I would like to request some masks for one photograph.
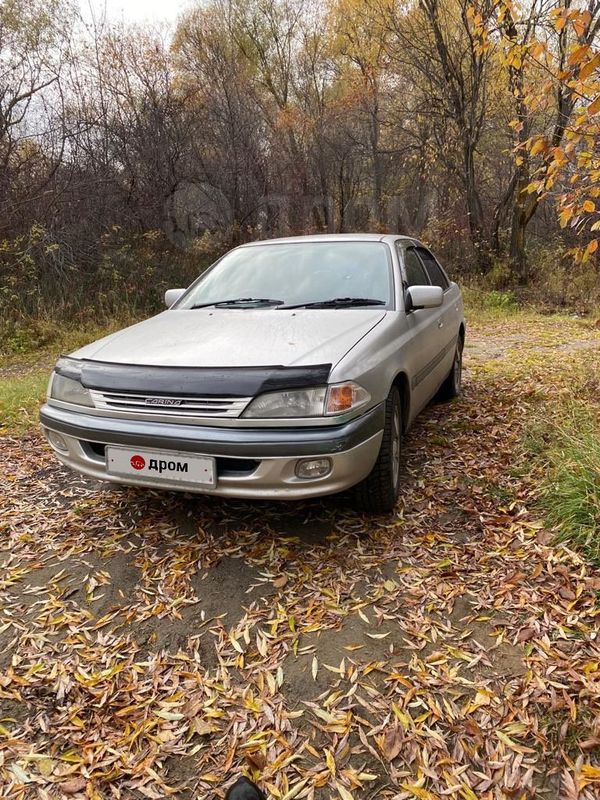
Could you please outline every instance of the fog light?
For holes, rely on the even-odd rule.
[[[47,432],[49,442],[54,448],[60,452],[64,453],[68,453],[68,446],[65,440],[62,435],[56,432],[52,431]]]
[[[312,479],[324,477],[330,473],[332,466],[330,458],[320,458],[318,459],[306,459],[297,462],[295,471],[298,478],[305,479]]]

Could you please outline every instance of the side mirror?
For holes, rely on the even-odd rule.
[[[406,294],[407,298],[406,309],[408,311],[430,308],[440,307],[443,303],[443,292],[442,287],[426,285],[410,286]]]
[[[187,289],[180,288],[175,289],[170,289],[165,292],[164,301],[167,308],[169,308],[174,305],[175,302],[177,302]]]

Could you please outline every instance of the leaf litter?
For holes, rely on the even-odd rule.
[[[428,408],[407,439],[405,486],[395,515],[369,519],[334,501],[288,506],[227,501],[104,487],[69,475],[57,466],[38,435],[3,439],[0,528],[0,798],[109,798],[224,797],[224,786],[242,769],[277,800],[299,798],[455,798],[459,800],[541,797],[600,798],[600,648],[598,634],[600,576],[566,546],[552,547],[552,536],[532,510],[536,476],[528,473],[518,444],[529,413],[569,388],[581,362],[598,357],[599,336],[591,330],[549,318],[523,323],[518,335],[502,320],[475,327],[465,395],[458,403]],[[587,346],[564,350],[568,335]]]

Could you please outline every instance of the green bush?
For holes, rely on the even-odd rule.
[[[468,314],[473,314],[477,315],[482,312],[484,316],[489,316],[506,315],[519,310],[519,304],[515,295],[512,291],[485,290],[468,286],[463,286],[462,289],[464,299]]]
[[[510,291],[504,291],[493,290],[486,292],[483,296],[483,303],[484,307],[492,310],[496,309],[504,311],[516,308],[518,304],[514,294]]]

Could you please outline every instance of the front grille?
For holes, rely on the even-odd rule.
[[[99,410],[131,412],[151,416],[172,416],[198,418],[238,418],[251,400],[251,397],[197,397],[157,396],[125,393],[105,392],[90,390],[95,407]]]

